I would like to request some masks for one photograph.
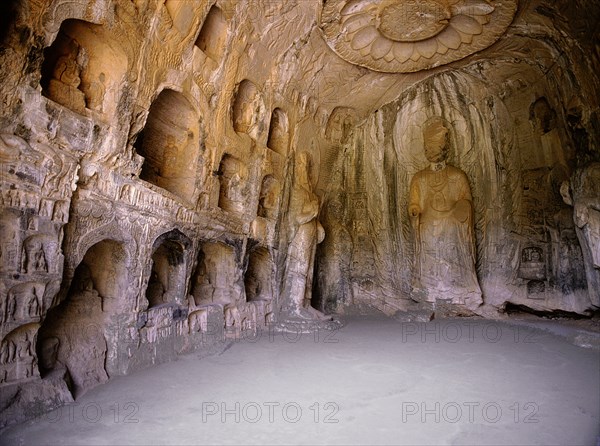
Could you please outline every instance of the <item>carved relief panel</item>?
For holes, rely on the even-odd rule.
[[[324,4],[320,25],[323,30],[327,44],[341,57],[349,62],[382,72],[414,72],[446,64],[463,58],[489,46],[499,39],[513,20],[517,7],[517,1],[494,2],[483,0],[470,1],[464,0],[385,0],[367,1],[332,0]]]

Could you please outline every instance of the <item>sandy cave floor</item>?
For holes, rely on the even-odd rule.
[[[337,331],[295,335],[263,332],[257,339],[243,339],[229,344],[219,355],[201,358],[196,354],[182,356],[179,360],[111,380],[108,384],[92,389],[74,403],[20,425],[8,428],[0,433],[1,445],[82,444],[439,444],[597,445],[600,437],[600,349],[574,346],[573,339],[589,340],[584,333],[566,325],[520,321],[512,323],[462,319],[435,320],[429,323],[403,323],[383,317],[347,318],[345,326]]]

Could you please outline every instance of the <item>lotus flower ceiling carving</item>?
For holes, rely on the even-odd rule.
[[[498,40],[513,20],[517,7],[517,0],[328,0],[322,9],[321,26],[328,44],[339,56],[349,62],[382,72],[414,72],[446,64],[463,58],[488,47]]]

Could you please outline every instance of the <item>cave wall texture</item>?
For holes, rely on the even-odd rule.
[[[600,12],[594,0],[539,0],[503,1],[429,0],[421,4],[450,23],[442,31],[426,21],[405,34],[394,30],[414,25],[415,2],[366,0],[290,1],[250,0],[6,0],[0,8],[0,176],[2,207],[0,230],[0,426],[29,418],[66,402],[106,380],[194,351],[208,353],[225,341],[289,322],[291,291],[300,288],[313,307],[327,314],[378,310],[390,315],[424,304],[412,287],[415,273],[415,236],[408,212],[410,179],[429,164],[423,153],[423,124],[436,115],[448,123],[448,163],[464,171],[471,187],[477,275],[484,303],[474,307],[454,305],[453,312],[496,318],[509,304],[537,311],[590,315],[600,307],[600,123],[599,118]],[[299,191],[312,197],[314,226],[324,228],[324,240],[303,246]]]

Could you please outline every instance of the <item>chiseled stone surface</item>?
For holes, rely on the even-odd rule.
[[[599,269],[598,164],[600,157],[598,11],[594,0],[463,1],[457,0],[400,1],[142,0],[5,0],[0,8],[0,403],[1,427],[78,398],[95,385],[189,352],[211,353],[226,340],[274,326],[285,332],[340,325],[331,314],[381,312],[403,320],[428,320],[436,314],[500,317],[508,307],[586,315],[598,310]],[[446,124],[447,171],[460,178],[462,195],[454,198],[454,183],[440,190],[446,210],[459,216],[432,239],[422,205],[416,231],[410,210],[410,182],[429,173],[423,132],[433,117]],[[461,264],[451,275],[424,277],[422,266],[438,267],[447,252],[459,253]],[[443,299],[416,290],[418,282],[439,291],[460,282]]]

